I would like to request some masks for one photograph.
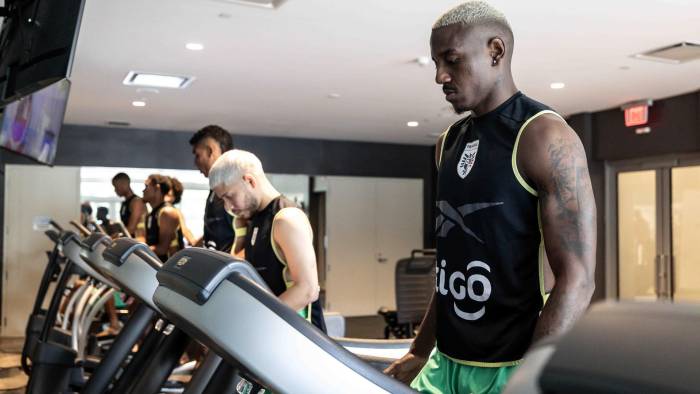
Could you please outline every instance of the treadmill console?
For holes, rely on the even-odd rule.
[[[79,243],[81,243],[77,234],[71,231],[62,231],[60,234],[59,238],[59,242],[64,245],[68,243],[72,240],[74,240]]]
[[[111,239],[106,235],[101,233],[95,232],[86,238],[82,243],[90,252],[94,252],[98,245],[103,244],[107,246],[111,245]]]
[[[157,273],[157,278],[160,285],[186,297],[199,305],[203,305],[222,281],[226,280],[230,275],[235,274],[247,276],[264,288],[268,289],[264,282],[250,264],[226,253],[200,248],[188,248],[178,252],[169,259]]]
[[[130,256],[131,254],[136,253],[148,263],[158,269],[161,267],[161,263],[157,256],[150,249],[147,245],[130,238],[118,238],[120,239],[113,240],[103,253],[103,258],[116,266],[120,266],[124,264]]]

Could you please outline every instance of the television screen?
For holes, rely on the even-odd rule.
[[[25,155],[45,164],[53,164],[56,151],[58,137],[63,121],[70,87],[70,83],[66,78],[9,104],[5,107],[2,122],[2,128],[0,132],[0,146],[18,153]]]
[[[73,56],[76,45],[84,3],[84,0],[5,0],[3,7],[0,0],[0,15],[4,15],[0,32],[0,107],[23,96],[64,78],[69,78]]]

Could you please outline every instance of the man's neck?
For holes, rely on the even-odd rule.
[[[259,212],[263,210],[276,198],[280,196],[280,193],[270,185],[263,188],[262,199],[261,197],[260,203],[257,210]]]
[[[135,193],[130,189],[129,189],[124,196],[125,199],[128,199],[135,195]]]
[[[512,76],[508,75],[502,82],[496,84],[491,92],[477,107],[472,110],[475,116],[479,117],[492,111],[497,108],[506,101],[518,92],[518,90],[514,83]]]

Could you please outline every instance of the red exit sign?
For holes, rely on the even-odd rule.
[[[638,126],[646,124],[648,121],[648,113],[649,107],[645,105],[639,105],[641,106],[636,106],[625,109],[625,126],[628,127]]]
[[[652,104],[652,100],[644,100],[626,104],[621,107],[624,111],[625,119],[625,126],[630,127],[641,126],[647,124],[649,120],[649,108]]]

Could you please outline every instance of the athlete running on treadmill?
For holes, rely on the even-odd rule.
[[[146,205],[143,200],[134,193],[130,185],[131,180],[127,174],[122,172],[117,174],[113,177],[112,182],[115,192],[118,196],[124,198],[120,211],[120,217],[122,222],[131,236],[141,242],[145,241],[144,218],[147,213]]]
[[[436,65],[436,80],[457,113],[472,112],[447,129],[437,142],[437,262],[436,291],[409,353],[384,371],[421,392],[463,393],[499,393],[532,343],[546,336],[565,332],[583,314],[589,303],[594,287],[596,212],[584,149],[578,137],[561,117],[544,105],[520,93],[514,83],[510,68],[514,41],[512,31],[504,15],[483,1],[472,1],[453,8],[438,19],[433,28],[430,42],[432,57]],[[546,300],[545,251],[555,278],[551,294]]]
[[[145,187],[143,193],[143,199],[151,206],[151,211],[146,218],[145,226],[146,234],[146,242],[161,260],[165,261],[173,254],[184,247],[184,243],[180,229],[180,218],[176,210],[164,199],[172,187],[168,177],[160,174],[151,174],[145,182]]]

